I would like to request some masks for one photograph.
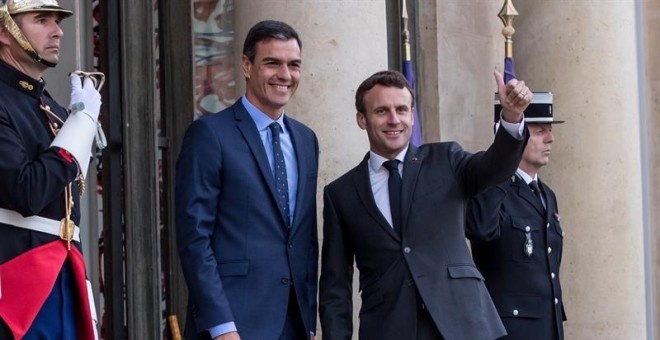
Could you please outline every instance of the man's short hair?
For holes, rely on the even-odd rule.
[[[377,72],[362,82],[356,91],[355,100],[355,105],[357,112],[365,114],[366,109],[364,105],[364,97],[367,92],[377,85],[380,85],[386,87],[395,87],[401,89],[407,89],[412,96],[411,107],[412,108],[415,98],[414,92],[404,75],[398,71],[390,70],[385,70]]]
[[[272,39],[276,39],[284,41],[287,41],[291,39],[296,39],[299,47],[302,48],[302,44],[297,32],[290,26],[284,22],[272,20],[265,20],[267,21],[262,21],[254,25],[249,31],[245,39],[243,47],[243,53],[250,61],[254,61],[256,53],[256,47],[259,42]]]

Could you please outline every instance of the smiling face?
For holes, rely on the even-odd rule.
[[[376,85],[366,92],[363,98],[364,112],[357,112],[356,117],[358,125],[367,132],[371,150],[375,153],[388,159],[392,159],[404,149],[406,148],[410,140],[413,125],[412,96],[407,88],[389,87],[381,85]]]
[[[28,41],[35,51],[45,60],[55,64],[59,61],[60,44],[63,32],[60,26],[61,20],[61,15],[57,12],[46,11],[40,12],[28,12],[16,15],[14,19]],[[36,79],[40,78],[42,73],[47,67],[34,60],[23,50],[15,39],[3,27],[0,37],[2,44],[8,48],[2,48],[2,58],[17,69],[31,76]]]
[[[520,168],[533,177],[538,172],[540,168],[548,164],[551,151],[551,144],[553,143],[554,139],[552,132],[552,124],[535,124],[528,124],[528,128],[530,136],[524,151],[522,160],[519,166]]]
[[[282,40],[272,38],[257,43],[255,56],[252,62],[247,56],[242,55],[242,66],[246,82],[246,97],[255,106],[275,120],[282,114],[284,108],[295,92],[298,86],[301,70],[301,52],[300,47],[296,39]]]

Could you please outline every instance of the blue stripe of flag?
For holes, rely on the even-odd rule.
[[[414,123],[412,128],[411,143],[416,146],[421,146],[422,142],[421,123],[416,106],[417,107],[416,103],[413,103],[413,109]],[[403,74],[409,83],[412,90],[415,92],[415,80],[412,62],[413,61],[407,60],[403,62],[402,68],[403,70]]]

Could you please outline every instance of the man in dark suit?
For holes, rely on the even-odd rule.
[[[455,142],[426,144],[418,148],[409,143],[413,123],[412,106],[414,101],[413,94],[403,75],[394,71],[381,71],[371,76],[360,85],[356,93],[357,124],[368,133],[370,151],[359,165],[327,186],[324,193],[324,237],[320,286],[320,315],[324,340],[350,339],[352,335],[352,281],[354,260],[360,273],[361,305],[359,339],[467,339],[493,339],[504,335],[505,331],[484,285],[482,276],[474,265],[464,238],[464,210],[470,196],[512,175],[522,155],[525,142],[522,118],[532,94],[522,81],[513,80],[505,85],[500,74],[496,72],[495,76],[504,106],[502,117],[506,122],[488,151],[473,154],[466,152]]]
[[[246,94],[231,107],[193,122],[187,131],[177,163],[176,188],[177,239],[180,258],[189,291],[189,304],[185,333],[187,339],[207,338],[256,340],[269,339],[310,339],[316,330],[316,308],[318,245],[317,240],[316,187],[318,168],[318,141],[312,130],[283,113],[283,109],[297,88],[301,71],[301,42],[295,30],[283,22],[263,21],[252,27],[245,40],[242,59],[242,68],[246,81]]]
[[[561,228],[556,197],[553,191],[537,177],[539,170],[548,163],[553,140],[552,125],[564,122],[554,120],[552,113],[552,93],[535,93],[534,101],[526,111],[525,118],[530,137],[516,174],[502,184],[488,189],[471,200],[467,214],[467,235],[471,242],[474,261],[485,278],[487,287],[508,333],[507,339],[545,339],[550,340],[563,339],[563,323],[566,319],[564,312],[559,275],[559,269],[562,253],[563,232]]]

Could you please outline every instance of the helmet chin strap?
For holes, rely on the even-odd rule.
[[[48,67],[55,67],[56,63],[51,62],[44,59],[36,52],[13,19],[9,13],[6,5],[2,5],[4,6],[0,6],[0,22],[4,22],[4,25],[7,30],[14,38],[19,44],[24,51],[34,60]]]

